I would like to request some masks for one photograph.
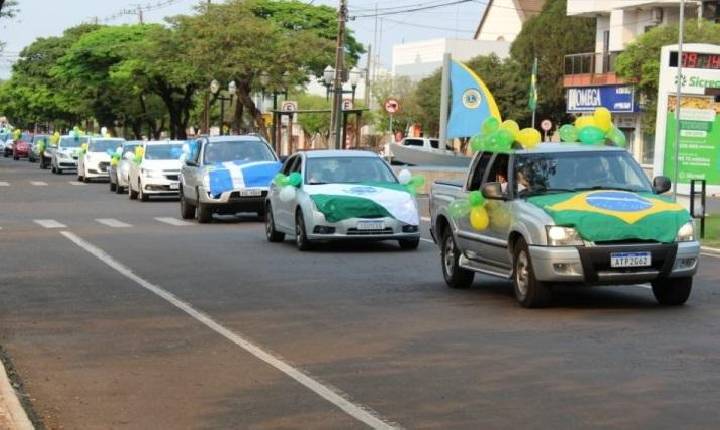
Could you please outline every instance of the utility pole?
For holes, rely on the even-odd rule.
[[[682,84],[682,62],[684,35],[684,11],[685,5],[684,0],[680,0],[679,21],[678,48],[678,57],[676,81],[676,102],[675,115],[676,119],[675,132],[674,161],[674,177],[672,181],[672,193],[673,201],[677,202],[678,190],[678,182],[680,178],[680,162],[679,158],[680,152],[681,124],[681,106]]]
[[[371,72],[372,60],[372,44],[368,45],[367,58],[365,78],[365,95],[364,99],[365,107],[369,109],[370,107],[371,78],[370,76]]]
[[[331,115],[331,135],[332,149],[338,149],[342,148],[341,138],[342,134],[342,101],[343,91],[342,87],[345,73],[344,66],[345,27],[347,19],[347,0],[340,0],[338,11],[338,29],[336,45],[336,50],[335,73],[333,87],[333,101]]]
[[[137,8],[137,9],[139,24],[143,24],[143,10],[141,6],[139,4]]]

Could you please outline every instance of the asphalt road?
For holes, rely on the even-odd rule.
[[[442,283],[437,246],[424,240],[417,251],[403,251],[394,243],[330,245],[303,254],[289,240],[280,245],[265,242],[262,225],[253,219],[227,218],[211,225],[167,224],[179,219],[178,201],[136,202],[109,192],[107,183],[76,185],[72,175],[55,176],[31,163],[0,159],[0,344],[12,362],[42,429],[339,429],[396,427],[425,429],[716,428],[720,418],[720,293],[720,259],[704,255],[689,304],[679,308],[660,308],[646,286],[561,290],[550,309],[526,310],[515,304],[509,283],[480,277],[471,290],[450,290]]]

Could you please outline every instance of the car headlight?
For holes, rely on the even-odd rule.
[[[162,175],[162,171],[150,169],[146,169],[144,168],[142,169],[141,170],[141,174],[146,177],[149,178],[154,178],[161,177]]]
[[[695,241],[694,232],[694,225],[692,221],[689,221],[682,226],[678,231],[676,238],[676,241],[680,242],[689,241]]]
[[[546,226],[548,242],[548,246],[572,246],[583,245],[584,243],[582,239],[577,232],[575,228],[559,226]]]

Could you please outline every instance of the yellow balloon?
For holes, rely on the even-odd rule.
[[[532,149],[540,143],[542,139],[540,132],[533,128],[524,128],[518,132],[516,139],[525,149]]]
[[[86,151],[88,147],[88,144],[87,143],[83,143],[82,145],[81,143],[81,149]]]
[[[595,110],[593,117],[596,126],[600,128],[604,132],[609,131],[612,126],[612,120],[610,111],[604,107],[600,107]]]
[[[500,129],[504,129],[510,132],[515,139],[517,138],[517,135],[519,131],[519,126],[517,122],[513,120],[506,120],[501,123],[499,127]]]
[[[583,127],[590,126],[598,126],[596,125],[594,116],[585,116],[585,115],[577,118],[575,122],[575,125],[578,129],[582,129]]]
[[[472,227],[477,230],[484,230],[488,227],[489,223],[489,217],[487,212],[485,208],[481,206],[472,208],[470,215],[470,222]]]

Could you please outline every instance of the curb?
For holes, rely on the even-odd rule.
[[[9,430],[35,430],[20,402],[15,391],[10,384],[5,368],[0,360],[0,424],[4,424],[3,420],[9,421]]]
[[[701,250],[709,253],[716,254],[717,254],[718,257],[720,257],[720,248],[717,248],[705,246],[701,246]]]

